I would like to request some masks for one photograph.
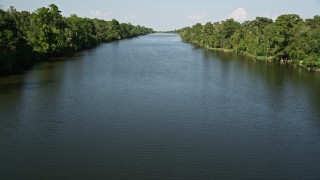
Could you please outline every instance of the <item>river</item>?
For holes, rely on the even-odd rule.
[[[227,53],[204,50],[182,42],[179,36],[171,34],[152,34],[135,38],[100,45],[96,48],[79,53],[72,57],[61,58],[37,64],[30,70],[24,73],[0,78],[0,179],[248,179],[252,178],[279,179],[320,179],[320,74],[309,72],[305,70],[263,61],[254,61]]]

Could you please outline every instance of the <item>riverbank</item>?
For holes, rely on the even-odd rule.
[[[33,13],[25,11],[20,12],[14,9],[6,11],[0,10],[1,24],[2,34],[0,38],[0,75],[5,75],[19,73],[26,70],[39,61],[56,57],[69,56],[77,52],[94,47],[102,43],[145,35],[153,32],[153,29],[144,27],[139,25],[135,26],[129,23],[121,23],[114,19],[109,21],[98,19],[83,18],[73,14],[69,17],[63,17],[60,11],[56,5],[52,4],[47,8],[45,7],[39,8]]]
[[[191,43],[198,47],[207,48],[221,48],[230,51],[240,52],[252,57],[256,60],[272,60],[284,64],[288,63],[313,71],[320,71],[320,49],[318,32],[320,27],[319,23],[320,19],[317,15],[309,19],[302,19],[298,14],[285,14],[277,17],[277,19],[273,20],[266,17],[257,17],[253,20],[247,21],[243,23],[238,22],[233,19],[228,19],[223,21],[203,24],[197,23],[191,27],[187,27],[174,31],[176,33],[180,35],[183,41]]]
[[[257,56],[255,56],[251,54],[243,52],[238,52],[237,50],[233,49],[216,48],[207,47],[209,48],[204,48],[206,49],[214,51],[221,51],[230,53],[234,53],[243,55],[249,57],[253,60],[273,61],[274,59],[273,57]]]
[[[275,62],[279,62],[281,64],[290,64],[296,67],[303,68],[309,71],[318,72],[320,72],[320,67],[316,66],[317,67],[311,67],[304,65],[303,61],[293,60],[288,60],[284,61],[278,60],[274,57],[270,56],[269,57],[261,56],[257,56],[250,54],[246,52],[238,52],[237,50],[233,49],[216,48],[210,47],[199,47],[202,48],[207,49],[213,51],[219,51],[229,53],[234,53],[240,55],[242,55],[248,57],[253,60],[256,61],[256,60],[261,61]],[[185,42],[190,44],[197,45],[189,42]]]
[[[66,57],[71,57],[78,53],[83,51],[92,49],[104,43],[110,43],[115,41],[119,41],[127,39],[134,38],[141,36],[147,35],[148,34],[144,34],[136,36],[120,39],[115,39],[113,40],[100,42],[97,44],[92,45],[88,47],[76,50],[63,52],[64,53],[54,54],[48,54],[30,53],[28,56],[20,57],[15,56],[11,57],[13,61],[18,61],[22,58],[24,58],[24,63],[17,66],[12,67],[8,70],[3,70],[3,65],[0,69],[0,77],[13,75],[16,74],[20,74],[25,72],[29,70],[35,65],[40,62],[47,61],[53,61],[57,59],[63,59]],[[1,64],[1,59],[2,57],[0,55],[0,62]]]

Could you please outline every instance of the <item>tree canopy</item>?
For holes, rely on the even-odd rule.
[[[16,11],[13,7],[6,11],[0,10],[0,74],[6,73],[23,69],[31,65],[38,60],[47,57],[59,56],[69,54],[81,50],[92,47],[100,43],[134,37],[154,32],[152,29],[141,26],[135,26],[129,23],[120,23],[114,19],[109,21],[98,19],[92,19],[79,17],[74,14],[69,17],[63,17],[59,9],[56,5],[52,4],[47,7],[38,8],[35,12]]]
[[[217,49],[229,49],[238,53],[242,53],[250,55],[256,58],[265,59],[273,59],[277,61],[283,60],[308,68],[320,68],[320,16],[314,16],[313,18],[304,20],[298,15],[294,14],[280,15],[275,21],[265,17],[258,17],[254,20],[241,23],[237,22],[232,19],[228,19],[224,21],[213,23],[209,22],[204,25],[198,23],[191,27],[188,27],[175,31],[182,36],[183,41],[191,43],[199,47]]]

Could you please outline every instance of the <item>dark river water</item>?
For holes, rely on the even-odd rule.
[[[320,179],[320,73],[313,73],[300,69],[273,63],[257,62],[230,54],[194,48],[191,44],[182,43],[179,36],[168,34],[153,34],[132,39],[103,44],[94,49],[82,52],[72,57],[37,64],[34,68],[23,74],[0,78],[0,179],[252,179]]]

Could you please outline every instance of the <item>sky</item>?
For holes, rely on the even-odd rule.
[[[268,17],[275,20],[277,16],[284,14],[297,14],[304,19],[311,18],[315,15],[320,15],[320,0],[235,0],[222,0],[218,1],[212,0],[81,0],[83,1],[75,0],[0,0],[0,4],[3,9],[7,9],[12,5],[19,11],[25,10],[33,12],[40,7],[47,7],[51,4],[56,4],[62,12],[62,15],[67,17],[71,14],[76,14],[81,17],[97,18],[101,19],[110,20],[114,18],[121,22],[130,23],[136,25],[140,25],[152,28],[158,31],[164,31],[178,29],[196,24],[197,23],[216,22],[231,18],[241,22],[255,19],[257,16]]]

